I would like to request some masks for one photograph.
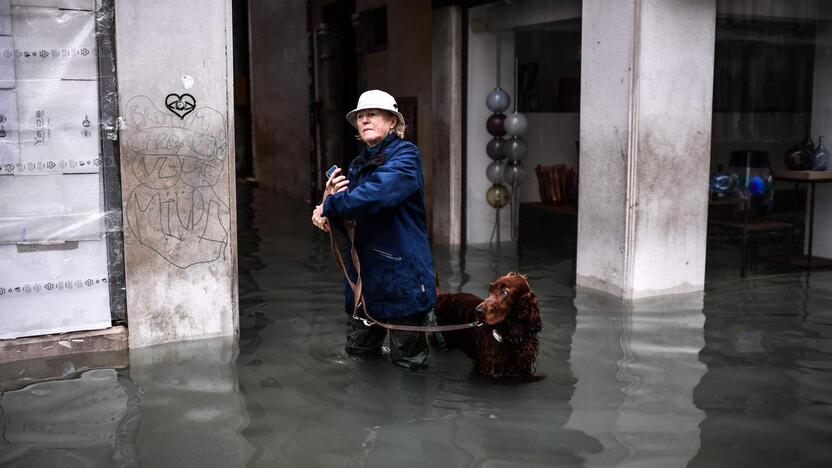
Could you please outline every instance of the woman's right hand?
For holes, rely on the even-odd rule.
[[[318,205],[314,208],[311,219],[313,224],[318,228],[326,232],[330,232],[330,227],[327,218],[323,214],[323,209],[322,205]]]
[[[340,192],[346,190],[349,183],[345,176],[341,175],[340,176],[341,168],[336,168],[326,182],[322,203],[329,195]]]

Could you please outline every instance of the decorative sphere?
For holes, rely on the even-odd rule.
[[[501,208],[507,205],[510,199],[510,191],[504,186],[499,184],[495,184],[489,188],[486,194],[486,199],[490,206],[496,209]]]
[[[486,152],[489,157],[493,160],[500,160],[505,158],[504,150],[505,146],[505,139],[495,137],[488,142],[486,148]]]
[[[808,170],[812,168],[813,162],[812,153],[809,151],[799,146],[788,149],[784,157],[784,165],[790,170],[798,171],[799,170]]]
[[[488,109],[495,113],[501,113],[509,108],[511,100],[507,92],[500,88],[496,88],[487,94],[486,103]]]
[[[728,193],[731,189],[736,179],[736,175],[733,176],[724,172],[719,172],[711,175],[709,186],[711,192],[721,195]]]
[[[506,176],[508,167],[504,161],[500,160],[497,160],[490,163],[487,167],[486,171],[486,175],[489,181],[493,184],[500,184],[506,181]]]
[[[490,115],[486,123],[487,130],[490,134],[496,137],[503,137],[506,133],[504,125],[506,115],[499,113]]]
[[[512,162],[518,162],[523,160],[527,154],[528,150],[528,147],[525,141],[518,137],[514,137],[506,142],[504,153],[507,159]]]
[[[508,167],[508,171],[506,173],[506,183],[514,184],[515,182],[518,187],[524,183],[527,174],[526,170],[522,165],[518,163],[517,165],[512,165]]]
[[[766,182],[759,176],[755,176],[749,181],[748,188],[751,195],[763,195],[766,191]]]
[[[528,125],[528,121],[525,115],[521,113],[515,112],[508,115],[505,120],[504,125],[507,134],[509,135],[518,137],[523,135],[527,129]]]

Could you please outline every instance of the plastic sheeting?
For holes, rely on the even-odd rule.
[[[115,80],[112,40],[113,10],[112,0],[0,0],[0,339],[110,327],[113,317],[123,316],[123,308],[116,299],[124,294],[120,282],[122,267],[120,190],[118,186],[118,163],[113,142],[117,138]]]

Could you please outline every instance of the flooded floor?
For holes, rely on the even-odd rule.
[[[429,370],[410,372],[394,367],[384,358],[357,360],[343,354],[344,320],[340,276],[328,250],[328,240],[310,225],[308,206],[271,193],[241,187],[239,197],[240,303],[241,337],[172,344],[131,351],[129,369],[92,369],[73,379],[38,383],[0,394],[0,467],[84,467],[103,466],[184,467],[369,466],[373,467],[682,466],[830,466],[832,459],[832,273],[826,272],[779,274],[758,269],[752,279],[741,280],[730,248],[709,257],[707,294],[629,304],[573,289],[574,239],[547,246],[504,246],[499,255],[485,245],[459,250],[436,248],[434,259],[443,290],[483,294],[488,281],[510,270],[526,273],[542,305],[543,325],[538,371],[547,377],[538,383],[500,386],[471,374],[471,363],[462,353],[431,351]]]

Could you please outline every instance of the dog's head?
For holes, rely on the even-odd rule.
[[[495,280],[489,287],[489,295],[477,308],[478,319],[492,330],[483,332],[486,338],[482,341],[481,357],[477,367],[480,373],[504,382],[529,382],[539,380],[543,377],[535,374],[535,363],[538,351],[538,335],[541,330],[541,319],[537,297],[531,289],[526,276],[516,273],[510,273]]]
[[[539,308],[537,299],[531,288],[525,275],[512,272],[497,279],[489,285],[489,296],[476,307],[478,319],[489,326],[495,326],[507,320],[516,321],[535,321],[540,322]]]

